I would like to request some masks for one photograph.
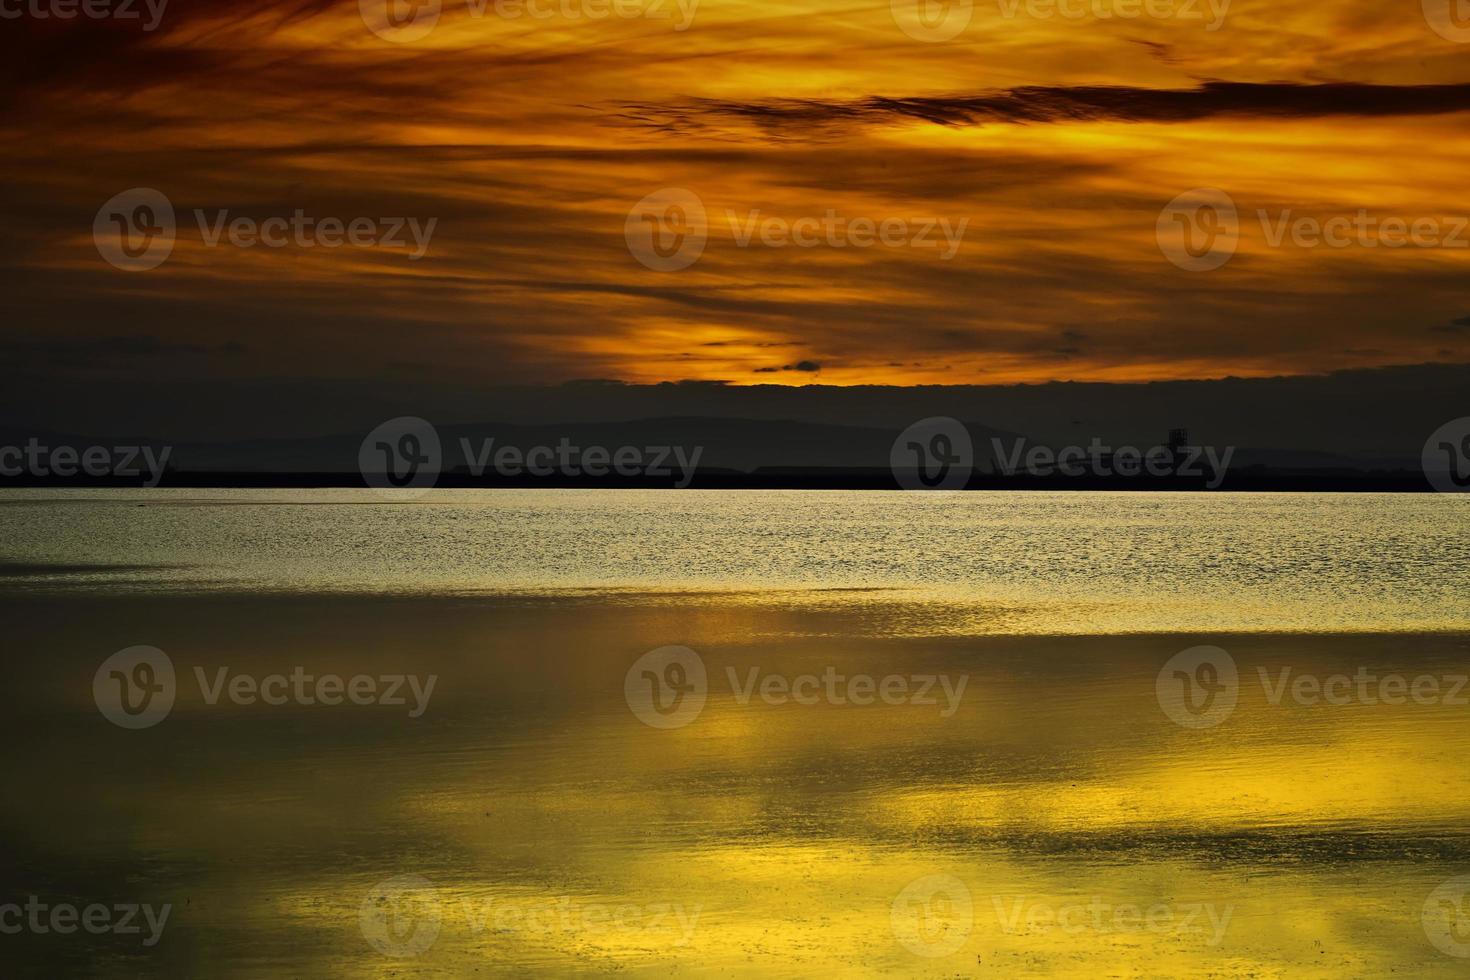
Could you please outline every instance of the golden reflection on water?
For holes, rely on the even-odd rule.
[[[1466,705],[1273,705],[1255,672],[1470,673],[1470,644],[1463,635],[1149,636],[897,640],[871,634],[862,613],[810,618],[807,637],[765,606],[714,601],[239,599],[196,597],[119,600],[29,599],[17,604],[18,682],[39,693],[4,723],[23,751],[5,762],[9,784],[23,788],[1,811],[17,886],[26,892],[105,895],[176,903],[166,937],[153,951],[22,939],[14,961],[106,975],[133,969],[238,976],[566,975],[1277,976],[1460,976],[1464,963],[1435,949],[1420,920],[1433,888],[1467,870]],[[121,636],[151,638],[187,677],[192,668],[438,674],[431,708],[413,720],[401,708],[210,706],[184,682],[171,717],[142,733],[112,729],[87,700],[90,673]],[[966,677],[959,703],[857,705],[740,703],[729,676],[822,674]],[[1240,667],[1239,705],[1221,726],[1193,731],[1171,722],[1156,700],[1155,676],[1176,652],[1204,641],[1227,649]],[[670,643],[694,648],[708,669],[709,697],[697,719],[671,731],[645,726],[624,701],[624,674],[644,652]],[[370,939],[375,928],[399,951],[437,929],[415,957],[386,956]],[[382,893],[406,875],[429,890]]]

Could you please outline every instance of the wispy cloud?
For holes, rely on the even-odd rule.
[[[165,380],[404,378],[427,385],[584,378],[758,382],[841,384],[1167,378],[1300,372],[1470,356],[1459,326],[1403,332],[1403,321],[1440,325],[1463,305],[1470,250],[1268,248],[1255,224],[1257,210],[1321,219],[1365,209],[1406,219],[1463,213],[1470,48],[1439,41],[1415,10],[1357,0],[1327,8],[1310,0],[1237,0],[1219,32],[1171,23],[1008,19],[979,3],[966,33],[942,45],[905,37],[886,2],[837,10],[813,0],[704,1],[686,31],[661,18],[503,17],[448,0],[435,32],[415,44],[391,44],[366,28],[356,0],[245,0],[227,5],[172,2],[155,32],[112,21],[9,20],[0,36],[1,117],[0,286],[7,298],[8,374],[42,371],[49,381],[131,371],[140,360]],[[385,249],[207,246],[194,213],[262,221],[302,211],[313,217],[438,219],[431,249],[419,262]],[[1167,262],[1154,235],[1161,207],[1177,194],[1201,186],[1228,190],[1246,223],[1235,260],[1213,274],[1188,274]],[[131,187],[153,187],[173,202],[179,233],[169,260],[149,273],[123,273],[100,258],[90,232],[100,204]],[[697,263],[670,273],[640,265],[624,237],[630,210],[646,195],[673,186],[698,195],[709,234]],[[827,222],[967,222],[955,253],[898,245],[766,246],[759,223]]]
[[[707,128],[710,120],[745,120],[776,132],[811,132],[813,127],[847,127],[910,120],[945,126],[976,126],[988,123],[1053,124],[1108,121],[1181,123],[1223,117],[1270,119],[1313,119],[1350,116],[1426,116],[1470,110],[1470,84],[1434,85],[1313,84],[1209,82],[1191,89],[1154,89],[1125,86],[1025,87],[977,95],[893,97],[876,95],[847,100],[780,99],[746,102],[699,98],[669,105],[629,104],[618,118],[664,132],[697,133]]]

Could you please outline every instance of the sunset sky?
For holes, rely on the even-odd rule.
[[[138,21],[5,19],[4,213],[0,260],[9,311],[2,349],[11,369],[67,382],[138,372],[154,378],[399,378],[418,383],[721,380],[734,384],[978,384],[1059,379],[1134,380],[1313,373],[1349,367],[1470,361],[1470,228],[1456,247],[1272,246],[1256,215],[1433,219],[1449,234],[1470,210],[1470,47],[1437,34],[1416,2],[1189,2],[1186,16],[1066,17],[1042,1],[976,0],[954,38],[927,42],[910,1],[618,0],[644,17],[599,16],[612,0],[540,0],[545,18],[447,1],[426,37],[394,40],[370,31],[374,2],[171,2],[152,32]],[[421,260],[401,248],[206,246],[193,209],[215,216],[409,217],[437,223]],[[742,245],[726,216],[819,220],[830,211],[850,220],[966,223],[953,258],[939,248]],[[93,243],[93,218],[107,199],[137,186],[160,190],[177,211],[177,244],[162,266],[144,272],[114,269]],[[1221,269],[1189,272],[1168,260],[1155,237],[1161,209],[1192,188],[1223,189],[1240,209],[1239,250]],[[666,187],[692,191],[707,209],[708,243],[692,266],[663,272],[640,265],[624,239],[630,208]],[[1130,9],[1129,0],[1088,0],[1103,13]]]

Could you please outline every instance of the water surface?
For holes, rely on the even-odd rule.
[[[721,592],[743,595],[743,601],[814,602],[870,607],[902,634],[994,635],[1233,630],[1373,631],[1470,629],[1470,501],[1451,494],[1297,494],[763,491],[445,490],[398,504],[367,490],[117,491],[10,491],[0,498],[0,557],[28,574],[0,576],[0,587],[19,584],[81,587],[423,594]]]
[[[5,543],[0,588],[14,705],[1,718],[6,897],[172,903],[171,920],[153,948],[127,936],[0,935],[8,972],[16,975],[401,976],[1462,976],[1465,962],[1434,946],[1422,916],[1436,887],[1470,871],[1470,707],[1451,703],[1306,704],[1273,697],[1258,675],[1470,675],[1464,504],[1444,497],[1064,494],[449,492],[404,505],[353,492],[12,493],[0,507]],[[209,703],[193,677],[235,674],[435,675],[434,695],[419,718],[398,705]],[[166,650],[180,678],[174,708],[156,727],[127,732],[105,720],[93,700],[92,677],[105,657],[135,643]],[[771,703],[739,692],[745,677],[820,675],[965,678],[957,703]],[[643,723],[624,695],[628,670],[647,651],[673,643],[695,650],[708,672],[708,701],[688,725],[663,731]],[[1217,727],[1186,729],[1162,710],[1155,684],[1172,656],[1201,643],[1225,649],[1239,669],[1238,705]]]

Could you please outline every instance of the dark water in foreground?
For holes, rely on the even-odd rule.
[[[2,716],[4,903],[46,902],[39,928],[0,907],[0,952],[10,975],[373,976],[408,975],[1461,976],[1470,960],[1470,924],[1460,913],[1470,871],[1469,710],[1470,631],[1458,629],[1466,564],[1446,538],[1466,509],[1389,497],[1377,524],[1293,501],[1298,518],[1213,555],[1197,547],[1165,562],[1163,539],[1188,537],[1164,508],[1071,495],[1033,537],[1059,557],[1000,552],[996,538],[936,539],[944,560],[886,559],[870,541],[877,502],[766,501],[763,523],[743,499],[734,505],[752,538],[712,565],[711,532],[650,523],[645,534],[668,544],[646,562],[581,543],[574,562],[558,549],[570,520],[593,539],[613,518],[473,513],[438,522],[462,559],[439,565],[422,513],[297,504],[144,507],[88,502],[0,506],[12,546],[0,585],[13,709]],[[135,932],[52,928],[53,907],[149,905]],[[135,658],[98,670],[116,652],[143,644],[165,653],[173,676],[168,709]],[[1210,630],[1187,616],[1166,630],[1162,611],[1184,609],[1192,581],[1211,625],[1230,617],[1229,582],[1242,594],[1240,623]],[[1074,551],[1106,517],[1134,547],[1095,551],[1093,585]],[[455,581],[455,588],[388,589],[428,567]],[[744,556],[780,554],[766,582]],[[475,574],[475,541],[501,542]],[[1315,628],[1340,595],[1339,629]],[[780,511],[824,507],[826,524]],[[950,520],[992,527],[993,510]],[[953,567],[964,546],[975,550],[974,568]],[[541,540],[526,527],[563,528]]]

